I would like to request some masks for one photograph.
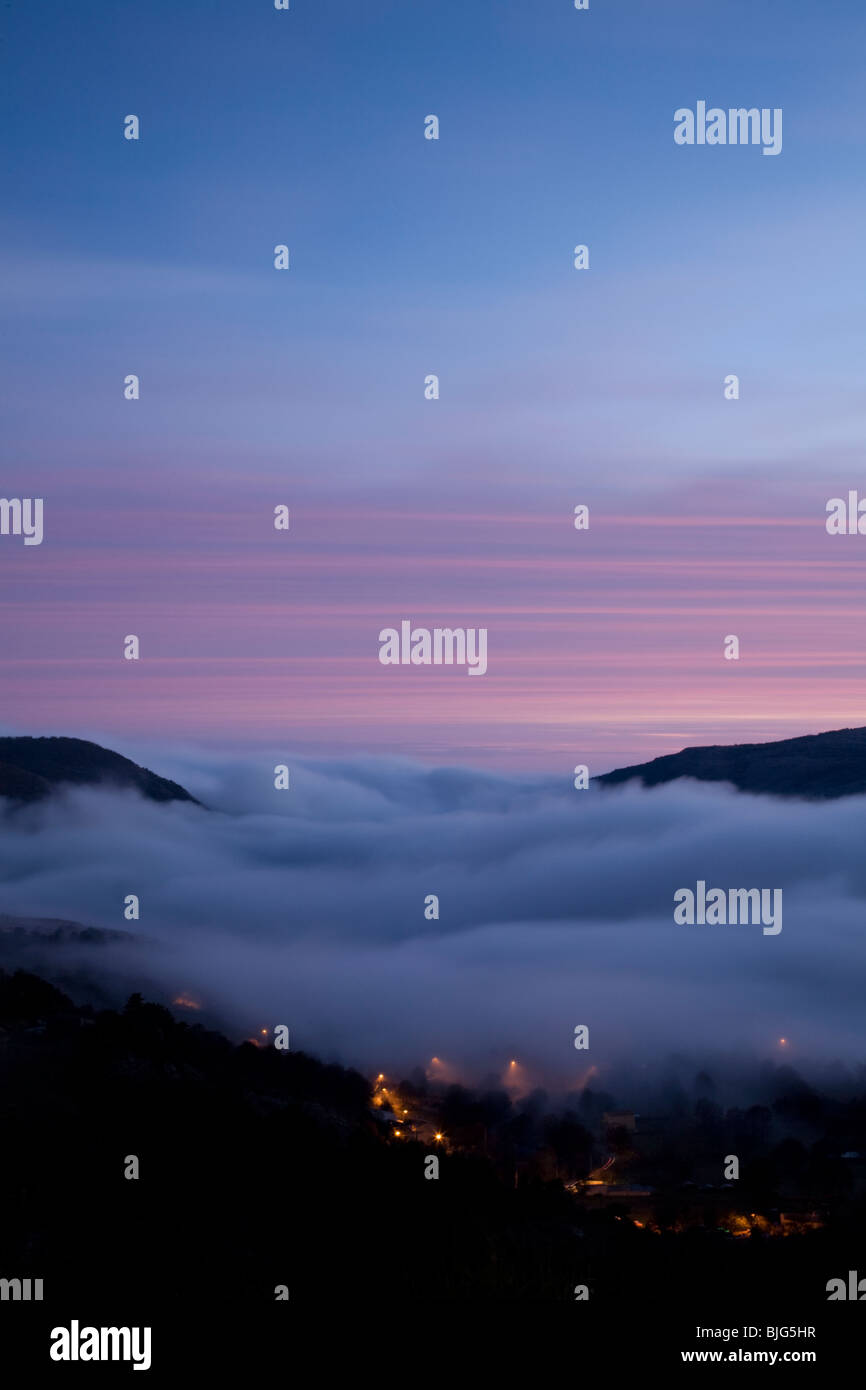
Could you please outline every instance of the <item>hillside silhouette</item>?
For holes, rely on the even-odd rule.
[[[0,795],[22,804],[42,800],[64,785],[106,785],[137,790],[143,797],[156,802],[183,801],[199,804],[181,785],[160,776],[124,757],[95,743],[77,738],[20,736],[16,737],[0,737]]]
[[[614,770],[591,779],[600,786],[611,786],[637,780],[648,788],[683,778],[730,783],[740,791],[814,800],[829,799],[866,794],[866,728],[841,730],[765,743],[702,746],[686,748],[675,754],[662,756],[646,763]]]
[[[447,1133],[437,1181],[423,1176],[432,1140],[395,1133],[395,1115],[377,1109],[372,1084],[355,1071],[249,1041],[237,1043],[132,995],[122,1010],[77,1007],[61,991],[33,974],[0,972],[0,1056],[2,1060],[0,1179],[5,1196],[0,1255],[3,1276],[43,1278],[53,1318],[121,1310],[138,1322],[201,1305],[274,1311],[276,1286],[287,1285],[292,1303],[332,1305],[337,1295],[380,1310],[408,1302],[573,1302],[576,1283],[590,1285],[597,1312],[620,1312],[660,1278],[677,1308],[698,1288],[704,1309],[735,1291],[755,1309],[779,1300],[788,1319],[796,1307],[820,1308],[826,1279],[850,1268],[866,1237],[866,1201],[847,1149],[866,1152],[866,1097],[854,1088],[848,1100],[823,1096],[783,1070],[772,1105],[725,1111],[712,1103],[710,1077],[646,1138],[602,1127],[614,1097],[585,1091],[557,1113],[540,1091],[518,1102],[500,1090],[430,1089],[421,1072],[391,1089],[419,1115],[432,1111]],[[733,1202],[778,1231],[778,1208],[820,1205],[820,1230],[763,1240],[758,1229],[745,1242],[720,1229]],[[650,1197],[579,1198],[566,1184],[583,1181],[605,1155],[649,1188]],[[728,1151],[743,1156],[742,1182],[708,1193],[689,1178]],[[640,1224],[629,1213],[633,1199],[649,1205]],[[123,1177],[131,1154],[140,1162],[137,1180]]]

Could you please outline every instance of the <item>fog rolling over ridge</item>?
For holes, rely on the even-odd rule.
[[[510,1058],[518,1057],[528,1082],[552,1086],[581,1084],[591,1067],[650,1065],[673,1049],[701,1055],[745,1050],[787,1061],[862,1058],[862,976],[866,958],[864,926],[863,796],[802,800],[741,794],[729,786],[678,779],[665,785],[574,789],[570,778],[527,780],[369,757],[337,762],[284,757],[244,762],[191,756],[159,759],[159,768],[200,800],[153,801],[131,787],[77,785],[30,803],[4,800],[0,860],[0,911],[11,916],[53,918],[136,934],[138,944],[107,944],[86,954],[86,968],[159,982],[170,997],[185,990],[237,1028],[288,1023],[293,1045],[369,1069],[424,1066],[434,1055],[461,1080],[501,1073]],[[709,887],[783,889],[784,930],[767,937],[759,924],[684,926],[673,922],[674,893],[703,879]],[[273,789],[273,764],[291,766],[291,790]],[[129,893],[140,897],[140,921],[125,922],[122,908]],[[590,1028],[590,1051],[574,1051],[577,1024]],[[439,920],[425,918],[425,898],[439,896]],[[11,938],[5,933],[0,964],[11,964]],[[66,943],[62,968],[75,960],[76,945]]]

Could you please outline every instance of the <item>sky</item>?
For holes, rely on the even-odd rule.
[[[2,496],[44,498],[46,535],[40,547],[0,535],[4,732],[87,736],[134,755],[139,747],[335,757],[371,754],[567,777],[578,762],[597,772],[697,744],[764,740],[864,723],[864,537],[826,535],[826,501],[866,485],[863,463],[863,156],[865,11],[859,2],[593,0],[585,13],[563,0],[394,1],[294,0],[286,13],[261,0],[26,5],[16,0],[0,9],[6,197],[0,221],[5,447]],[[406,618],[418,625],[488,628],[488,672],[380,666],[378,633]],[[783,151],[676,146],[673,111],[698,103],[783,109]],[[123,638],[139,635],[141,660],[123,661]],[[126,374],[140,375],[141,400],[124,400]],[[274,531],[273,508],[290,507],[291,530]],[[140,116],[141,140],[122,138],[127,114]],[[274,246],[290,246],[290,270],[273,269]],[[590,269],[573,269],[575,244],[590,246]],[[739,635],[740,661],[723,660],[723,640]],[[573,529],[575,505],[590,506],[589,530]],[[724,400],[727,374],[740,376],[740,400]],[[423,398],[427,374],[440,376],[440,399]],[[428,114],[440,117],[440,140],[423,139]]]

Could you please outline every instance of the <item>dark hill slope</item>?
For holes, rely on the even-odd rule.
[[[118,754],[86,740],[63,737],[1,737],[0,742],[0,795],[21,802],[32,802],[45,798],[63,784],[91,785],[102,784],[135,789],[148,799],[158,802],[178,800],[200,804],[179,784],[161,777]]]
[[[866,794],[866,728],[840,730],[766,743],[687,748],[675,754],[660,757],[647,763],[615,770],[592,779],[601,786],[610,786],[637,779],[649,787],[683,778],[729,782],[742,791],[817,800]]]

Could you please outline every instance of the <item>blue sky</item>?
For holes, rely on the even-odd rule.
[[[240,661],[274,659],[268,634],[292,632],[294,660],[327,649],[364,720],[354,729],[342,707],[298,729],[321,749],[355,738],[365,747],[500,758],[519,724],[521,757],[532,761],[534,729],[567,726],[575,672],[550,673],[566,648],[585,646],[578,613],[547,633],[551,604],[609,603],[630,562],[643,566],[617,604],[629,617],[581,667],[581,744],[592,743],[612,685],[624,703],[599,746],[609,765],[677,743],[801,732],[857,720],[864,671],[839,668],[862,632],[860,554],[811,550],[800,529],[814,522],[820,547],[825,501],[863,479],[864,10],[861,4],[593,2],[581,13],[565,0],[422,3],[231,3],[11,4],[1,11],[8,81],[1,103],[7,150],[0,286],[10,328],[2,354],[9,406],[4,494],[46,497],[46,543],[36,554],[9,549],[0,636],[21,654],[7,713],[15,730],[188,736],[204,703],[214,709],[212,735],[271,726],[296,689],[291,669],[259,706],[169,665],[189,653],[263,690],[264,671]],[[390,705],[377,732],[365,653],[405,592],[444,623],[457,607],[495,623],[515,662],[501,690],[501,741],[479,746],[475,713],[435,700],[441,718],[471,732],[424,741]],[[679,148],[673,142],[674,110],[697,103],[783,108],[783,153],[768,159],[756,148]],[[730,706],[730,683],[681,667],[691,651],[717,650],[717,629],[751,618],[755,684]],[[612,518],[584,580],[550,569],[550,535],[580,500]],[[722,517],[726,530],[700,539],[687,583],[665,564],[687,533],[665,534],[655,550],[630,536],[623,514]],[[116,631],[139,623],[164,663],[158,688],[125,699],[114,685]],[[650,604],[674,653],[648,716],[645,675],[623,670]],[[282,581],[261,557],[260,519],[278,500],[293,505],[295,570]],[[731,515],[792,527],[745,551]],[[680,601],[703,584],[707,607],[681,622]],[[126,372],[140,373],[143,399],[131,407],[120,389]],[[742,398],[732,409],[720,387],[729,371],[741,375]],[[301,710],[328,706],[317,670]],[[421,393],[426,373],[440,374],[441,398],[432,408]],[[784,692],[770,646],[784,626]],[[291,246],[291,272],[273,271],[273,246]],[[572,247],[590,245],[591,271],[573,270]],[[141,117],[141,141],[122,139],[128,112]],[[423,140],[424,116],[440,116],[441,140]],[[470,518],[501,529],[501,554]],[[370,561],[401,539],[390,569]],[[827,646],[827,609],[839,614],[839,632]],[[454,516],[434,534],[417,518]]]
[[[174,413],[142,424],[171,468],[172,444],[193,433],[182,406],[214,408],[234,441],[279,450],[285,422],[262,381],[273,371],[295,406],[292,423],[307,441],[322,428],[306,411],[339,388],[347,418],[367,427],[383,408],[403,430],[417,363],[435,361],[449,380],[442,399],[468,410],[484,386],[506,412],[544,406],[544,381],[594,397],[574,442],[602,443],[610,417],[597,397],[659,372],[653,394],[682,393],[687,416],[693,369],[716,372],[732,358],[757,375],[776,443],[787,417],[802,440],[804,421],[784,398],[816,381],[830,402],[859,385],[862,224],[863,45],[866,14],[859,5],[788,4],[603,3],[579,13],[566,3],[296,4],[286,14],[261,3],[48,6],[9,10],[6,49],[14,70],[3,112],[9,156],[5,275],[20,285],[12,304],[32,317],[7,348],[16,398],[55,426],[100,424],[88,384],[120,354],[134,355],[174,402]],[[683,149],[672,144],[673,110],[697,100],[784,108],[784,154],[772,160],[749,148]],[[291,246],[294,272],[276,287],[270,248],[282,240]],[[591,245],[592,274],[580,281],[569,253],[578,240]],[[132,111],[143,121],[140,143],[121,139],[121,118]],[[422,118],[433,111],[442,122],[440,142],[422,141]],[[670,422],[670,459],[695,442]],[[653,425],[669,405],[643,401]],[[368,457],[362,475],[374,486],[380,471]],[[407,449],[399,459],[400,478],[415,467]],[[16,418],[23,449],[28,448],[26,419]],[[234,382],[232,412],[226,411],[225,382]],[[56,377],[49,400],[43,388],[45,371]],[[564,463],[552,440],[551,472]]]

